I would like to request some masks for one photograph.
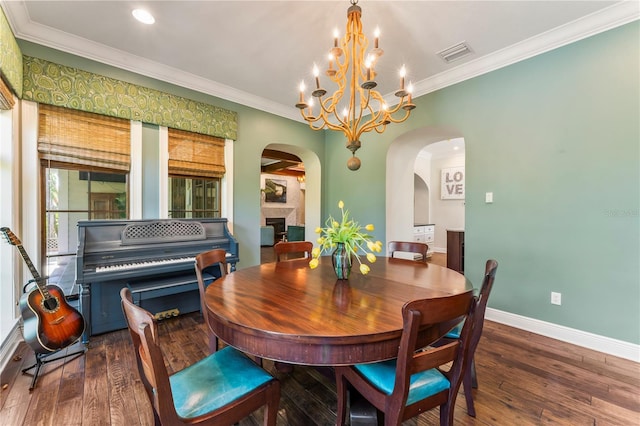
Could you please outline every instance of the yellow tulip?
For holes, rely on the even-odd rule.
[[[366,275],[370,270],[369,266],[365,264],[361,264],[360,267],[360,272],[364,275]]]
[[[317,227],[315,230],[315,233],[319,234],[322,233],[322,229],[321,227]]]
[[[334,228],[338,228],[340,225],[337,221],[333,221],[332,224],[332,225]]]
[[[309,267],[312,269],[318,268],[317,267],[319,262],[317,258],[313,258],[309,263]]]
[[[373,229],[375,229],[373,224],[367,224],[365,228],[365,229],[370,232],[375,230]]]
[[[367,253],[366,258],[367,256],[367,260],[371,263],[375,263],[376,259],[376,256],[372,253]]]
[[[321,237],[317,239],[317,243],[320,245],[322,245],[324,242],[324,237]]]
[[[342,200],[340,200],[338,204],[338,206],[341,210],[342,209],[344,208],[344,204]]]
[[[320,248],[318,247],[314,247],[312,251],[312,256],[315,258],[319,257],[320,253]]]
[[[367,241],[367,247],[370,251],[374,251],[375,249],[375,244],[373,242],[369,241]]]

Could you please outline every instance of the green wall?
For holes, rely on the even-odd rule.
[[[156,125],[144,124],[142,126],[142,219],[153,219],[161,217],[166,217],[166,212],[162,216],[159,210],[160,196],[158,189],[159,164],[160,152],[158,144],[159,136],[159,129]]]
[[[449,126],[463,133],[466,144],[466,267],[470,279],[477,284],[486,259],[492,257],[500,262],[497,281],[489,305],[493,308],[637,344],[640,344],[640,231],[639,78],[639,23],[633,23],[416,99],[417,108],[407,122],[390,126],[384,134],[365,134],[362,139],[360,172],[350,172],[345,164],[350,154],[344,147],[344,137],[334,132],[311,132],[306,125],[33,44],[20,41],[23,53],[208,103],[238,112],[238,139],[234,144],[234,234],[240,242],[241,268],[259,263],[260,196],[259,191],[260,154],[266,145],[276,143],[303,147],[317,154],[322,164],[322,219],[330,213],[338,216],[337,201],[343,199],[357,221],[376,224],[375,236],[385,242],[385,171],[387,150],[393,141],[406,132],[431,126]],[[549,305],[550,291],[563,293],[563,306]],[[494,192],[494,204],[484,204],[484,192]]]
[[[376,237],[384,236],[385,204],[385,158],[390,144],[397,136],[410,130],[434,125],[451,126],[463,132],[466,146],[466,259],[467,276],[478,286],[486,259],[495,257],[500,263],[495,288],[488,305],[493,308],[633,343],[640,344],[640,117],[639,22],[630,24],[421,97],[416,100],[417,107],[408,121],[381,135],[368,134],[362,138],[362,169],[356,173],[348,171],[344,164],[349,155],[339,134],[328,135],[325,168],[324,215],[335,213],[334,200],[343,199],[358,220],[377,224]],[[562,292],[562,306],[550,305],[551,291]],[[494,192],[494,204],[484,204],[484,193]]]

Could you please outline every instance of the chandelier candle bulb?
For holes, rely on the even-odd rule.
[[[401,91],[404,90],[404,86],[406,73],[406,69],[404,65],[403,65],[400,71],[400,89]]]
[[[300,103],[304,103],[304,92],[306,88],[306,87],[303,80],[300,84],[299,88],[300,92]]]
[[[313,74],[315,78],[316,84],[316,88],[318,89],[320,88],[319,81],[319,70],[316,64],[314,64],[313,70]]]
[[[336,48],[338,47],[339,35],[338,29],[336,28],[333,33],[334,37],[334,48]]]
[[[379,48],[379,39],[380,31],[379,27],[376,27],[376,29],[374,33],[374,38],[375,36],[374,43],[374,48],[377,49]]]

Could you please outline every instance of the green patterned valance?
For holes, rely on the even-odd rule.
[[[24,56],[24,74],[23,99],[58,106],[154,124],[233,140],[237,140],[237,113],[232,111],[107,77],[28,56]]]
[[[22,97],[23,79],[22,54],[7,20],[3,10],[0,7],[0,72],[6,81],[11,87],[18,97]]]

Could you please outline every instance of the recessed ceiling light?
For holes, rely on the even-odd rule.
[[[141,9],[136,9],[132,11],[132,16],[133,14],[134,18],[141,22],[145,24],[151,25],[151,24],[155,23],[155,19],[148,11]]]

